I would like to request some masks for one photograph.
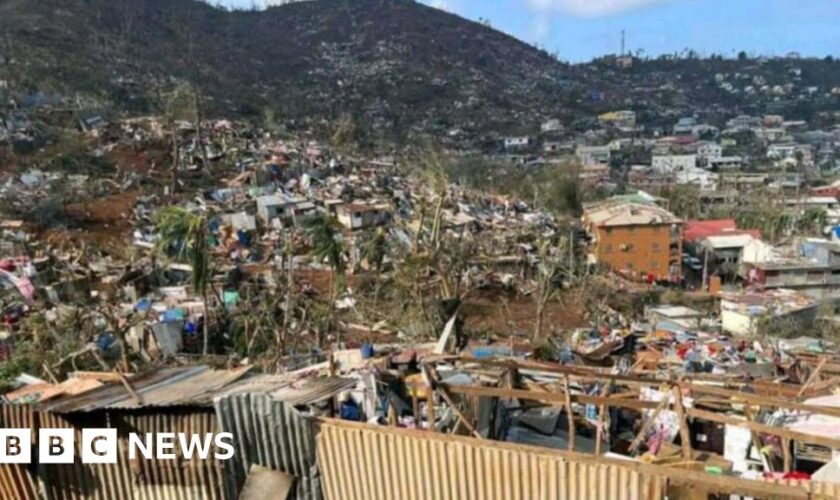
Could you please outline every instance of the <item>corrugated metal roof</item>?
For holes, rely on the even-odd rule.
[[[222,396],[250,393],[255,394],[267,394],[279,401],[283,401],[295,406],[313,404],[332,397],[345,390],[351,389],[357,385],[357,380],[352,378],[330,377],[323,377],[293,378],[287,375],[258,375],[243,380],[226,388]]]
[[[41,405],[41,410],[59,413],[88,412],[103,409],[132,409],[174,406],[210,406],[213,398],[220,390],[238,380],[247,372],[247,368],[232,370],[211,370],[206,366],[201,365],[189,367],[167,368],[132,378],[129,382],[134,392],[141,398],[139,402],[122,383],[115,383],[72,397],[67,397]]]
[[[283,401],[295,406],[302,405],[313,404],[330,398],[345,390],[351,389],[357,385],[357,380],[350,378],[324,377],[322,378],[316,378],[304,379],[293,383],[272,392],[268,394],[278,400]]]

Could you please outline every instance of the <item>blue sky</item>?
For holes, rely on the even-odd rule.
[[[600,55],[619,52],[622,29],[627,31],[627,48],[653,56],[691,48],[704,55],[716,53],[731,57],[741,50],[758,55],[780,55],[794,50],[806,56],[840,55],[840,0],[423,0],[423,2],[473,20],[486,19],[495,28],[556,53],[563,59],[574,62],[584,61]],[[275,0],[213,0],[218,2],[239,6],[268,3]]]

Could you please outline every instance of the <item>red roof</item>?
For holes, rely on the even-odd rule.
[[[730,232],[736,230],[736,223],[734,219],[722,219],[718,220],[690,220],[686,222],[684,229],[684,240],[689,243],[694,242],[709,236],[718,235],[725,232]]]

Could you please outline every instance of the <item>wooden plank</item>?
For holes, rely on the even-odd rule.
[[[660,414],[665,408],[669,406],[670,400],[670,395],[666,393],[666,394],[661,401],[650,417],[644,421],[642,427],[632,442],[629,448],[629,452],[634,452],[644,439],[645,436]]]
[[[535,392],[531,391],[488,387],[440,384],[446,387],[448,391],[454,394],[508,398],[513,398],[557,404],[565,404],[565,394]],[[603,405],[610,407],[618,407],[638,410],[649,409],[654,410],[659,403],[655,402],[631,400],[615,397],[605,397],[576,394],[570,394],[570,398],[574,402],[582,404]]]
[[[674,398],[674,405],[680,426],[679,430],[682,444],[682,452],[684,460],[688,461],[692,460],[692,456],[690,434],[686,418],[686,414],[682,399],[682,392],[679,386],[674,386],[672,390]]]
[[[821,359],[821,360],[806,382],[801,388],[796,397],[801,397],[805,394],[807,390],[813,383],[817,381],[820,373],[826,364],[829,358],[825,357]]]
[[[696,384],[692,384],[681,382],[680,385],[683,389],[688,389],[695,393],[700,393],[714,395],[760,406],[784,408],[801,411],[825,415],[834,416],[840,418],[840,408],[809,405],[791,400],[734,391],[717,387]]]
[[[599,412],[596,435],[596,446],[595,455],[601,455],[602,449],[602,442],[604,439],[604,428],[607,423],[605,418],[605,414],[607,410],[606,406],[603,404],[599,406]],[[600,396],[605,398],[608,396],[611,389],[612,382],[608,382],[604,387]]]
[[[782,438],[782,448],[784,468],[785,473],[791,472],[792,468],[791,445],[791,440],[788,438]]]
[[[788,438],[795,441],[823,445],[831,448],[840,449],[840,439],[807,434],[780,427],[776,427],[740,419],[727,415],[701,410],[694,408],[686,408],[686,414],[690,417],[746,428],[757,432],[779,436],[783,438]]]
[[[569,379],[567,375],[564,379],[565,390],[564,395],[564,404],[566,409],[568,422],[568,431],[569,435],[568,440],[568,447],[569,451],[575,451],[575,440],[576,432],[573,409],[572,409]]]
[[[481,435],[467,418],[457,407],[448,393],[447,388],[444,384],[440,384],[437,388],[439,393],[452,410],[460,420],[476,438],[483,439]]]

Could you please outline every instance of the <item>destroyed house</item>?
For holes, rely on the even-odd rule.
[[[726,293],[721,294],[721,324],[723,331],[736,335],[745,336],[763,335],[777,327],[795,331],[809,328],[815,322],[819,302],[808,296],[789,290],[779,290],[760,292]]]
[[[214,370],[202,365],[163,369],[142,375],[82,372],[60,385],[46,383],[5,395],[9,404],[0,404],[0,425],[24,425],[37,431],[39,427],[70,429],[103,428],[117,429],[118,458],[116,464],[40,464],[30,467],[0,463],[0,498],[31,500],[43,498],[154,498],[177,500],[199,498],[210,500],[239,498],[246,485],[260,479],[266,470],[273,476],[285,479],[286,490],[276,492],[278,498],[319,499],[323,497],[319,471],[316,464],[313,421],[305,417],[309,405],[319,405],[354,387],[358,381],[349,378],[293,375],[248,375],[249,368]],[[234,457],[223,461],[214,455],[220,449],[214,444],[208,459],[187,458],[178,444],[174,446],[175,458],[171,460],[128,456],[128,433],[185,433],[201,437],[226,431],[233,435]],[[38,484],[42,485],[45,497],[38,494]],[[80,456],[78,439],[76,457]]]
[[[390,206],[383,204],[373,205],[353,203],[336,206],[336,213],[338,221],[345,227],[352,230],[362,229],[389,224],[391,217]]]
[[[275,195],[265,195],[257,198],[257,215],[265,224],[277,219],[282,221],[293,220],[300,216],[310,213],[316,210],[315,204],[305,199],[288,198],[283,196]]]
[[[820,239],[809,239],[802,242],[794,249],[795,255],[784,254],[777,249],[768,246],[759,241],[753,240],[744,246],[741,258],[740,273],[749,284],[762,290],[785,289],[792,289],[819,299],[840,299],[840,244]]]

